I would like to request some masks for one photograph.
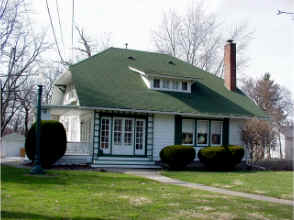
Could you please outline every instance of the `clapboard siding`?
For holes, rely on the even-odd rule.
[[[229,124],[229,144],[232,145],[236,145],[243,146],[243,142],[241,136],[242,127],[245,122],[244,120],[240,119],[230,119]]]
[[[159,154],[160,150],[166,146],[174,144],[175,136],[174,138],[175,132],[174,130],[175,126],[174,115],[163,115],[155,114],[154,117],[154,135],[153,154],[153,160],[158,161],[156,160],[160,160]]]

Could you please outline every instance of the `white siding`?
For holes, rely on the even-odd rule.
[[[49,111],[46,109],[42,108],[41,111],[41,120],[50,120],[51,119],[51,115]]]
[[[161,149],[165,147],[166,146],[175,144],[174,143],[174,138],[175,133],[174,128],[175,126],[174,115],[162,115],[156,114],[158,115],[154,115],[154,134],[153,153],[153,159],[157,161],[158,160],[160,160],[159,154]]]
[[[243,125],[245,122],[245,120],[239,119],[230,119],[229,124],[229,144],[232,145],[236,145],[243,146],[243,142],[241,137],[241,133]]]
[[[76,142],[76,141],[80,141],[80,117],[77,115],[64,115],[60,117],[60,121],[63,125],[66,131],[67,137],[67,141]]]

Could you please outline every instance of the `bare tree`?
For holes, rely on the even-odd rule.
[[[259,160],[265,158],[265,152],[267,157],[269,160],[271,157],[271,149],[275,148],[276,142],[276,133],[272,126],[269,122],[261,120],[254,118],[255,119],[248,120],[245,124],[242,129],[242,139],[244,142],[249,153],[249,156],[250,162]]]
[[[1,0],[0,5],[0,41],[1,45],[0,52],[0,57],[1,65],[0,72],[2,83],[2,88],[1,119],[1,130],[2,134],[9,123],[21,108],[19,92],[21,91],[21,87],[32,74],[36,73],[37,69],[35,64],[39,62],[39,55],[47,49],[44,39],[44,34],[33,35],[26,26],[30,25],[26,21],[25,13],[26,13],[23,0],[11,0],[9,1]]]
[[[271,117],[271,126],[275,131],[275,140],[279,143],[280,157],[282,160],[283,156],[282,149],[281,136],[280,136],[284,129],[289,123],[289,118],[293,113],[293,100],[290,91],[272,80],[269,73],[265,73],[263,77],[257,80],[249,79],[243,82],[242,90],[263,110]]]
[[[152,31],[152,38],[155,48],[160,52],[172,55],[188,62],[200,68],[213,73],[219,76],[223,76],[223,48],[225,40],[232,39],[238,42],[237,47],[238,70],[245,67],[248,59],[244,52],[253,33],[252,31],[248,31],[248,25],[245,23],[239,26],[237,26],[228,34],[223,32],[224,23],[218,21],[217,17],[215,15],[206,13],[206,9],[203,1],[188,8],[185,15],[181,15],[174,10],[169,11],[164,13],[162,21],[158,28]]]
[[[87,34],[86,33],[84,29],[82,27],[76,26],[75,28],[78,34],[78,47],[73,48],[78,52],[76,56],[76,60],[81,60],[79,59],[90,57],[96,53],[107,48],[111,45],[111,33],[104,33],[96,39],[95,40]]]

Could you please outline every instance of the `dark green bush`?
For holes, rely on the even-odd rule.
[[[60,122],[52,120],[42,120],[41,123],[40,149],[40,158],[41,164],[44,168],[48,168],[64,155],[66,151],[66,134],[65,130],[63,126]],[[30,129],[26,138],[25,143],[25,150],[27,155],[30,160],[34,161],[35,156],[36,140],[36,123],[34,123]]]
[[[200,161],[208,167],[214,169],[223,169],[228,170],[232,169],[239,163],[240,163],[244,155],[244,148],[243,148],[239,146],[226,146],[228,147],[221,146],[218,146],[214,147],[206,147],[202,149],[198,152],[198,157]]]
[[[173,146],[168,146],[164,148],[160,151],[160,157],[162,162],[167,164],[170,169],[178,170],[181,169],[185,168],[186,166],[194,160],[196,154],[194,149],[192,146],[172,145]]]

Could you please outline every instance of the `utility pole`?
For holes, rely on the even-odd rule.
[[[34,161],[34,165],[30,172],[32,174],[43,174],[45,173],[41,165],[40,158],[40,139],[41,117],[41,105],[42,89],[42,85],[38,85],[38,89],[37,106],[37,111],[36,130],[36,145]]]

